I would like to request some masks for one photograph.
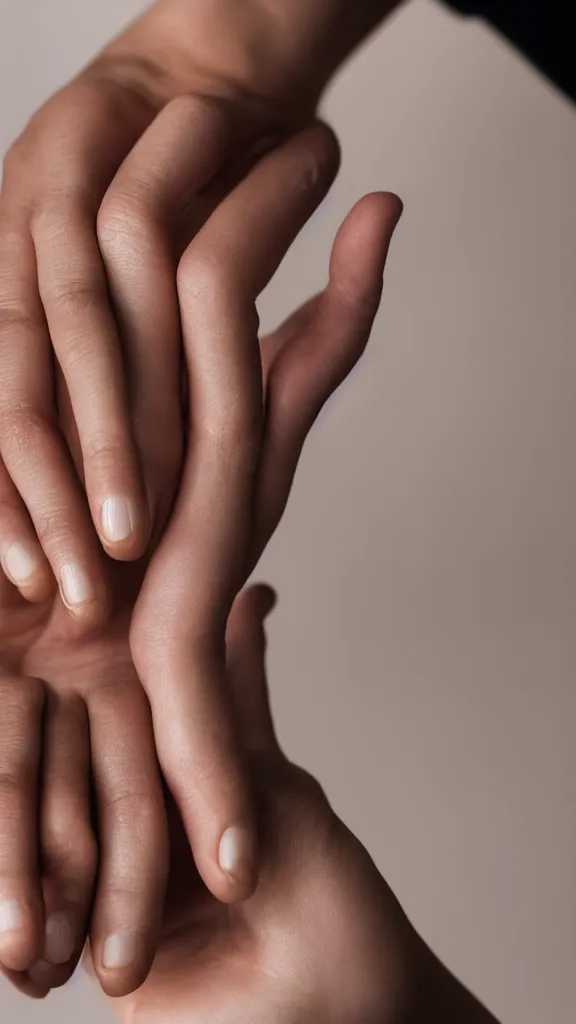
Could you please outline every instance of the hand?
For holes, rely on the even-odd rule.
[[[263,867],[256,895],[233,910],[214,900],[199,880],[175,807],[170,807],[171,831],[170,875],[160,946],[152,971],[144,986],[126,999],[114,1001],[111,1008],[121,1024],[265,1024],[275,1021],[292,1024],[428,1024],[432,1021],[454,1024],[496,1024],[494,1018],[443,968],[415,932],[364,848],[335,815],[317,782],[287,760],[278,746],[269,705],[264,661],[265,641],[262,619],[271,609],[275,597],[267,587],[257,587],[243,594],[236,602],[227,631],[227,672],[258,801]]]
[[[114,1002],[111,1008],[122,1024],[175,1024],[202,1020],[202,1024],[268,1024],[279,1019],[288,1024],[304,1021],[387,1024],[400,1018],[393,1016],[401,999],[409,933],[400,911],[364,849],[335,816],[317,783],[283,756],[275,737],[267,695],[262,618],[274,602],[268,588],[254,588],[239,599],[230,620],[227,639],[228,679],[258,801],[262,857],[262,868],[257,892],[249,901],[232,909],[215,900],[203,886],[190,855],[189,845],[172,806],[170,878],[160,945],[152,971],[144,986],[126,999]]]
[[[124,967],[109,971],[109,990],[127,991],[146,974],[155,951],[167,870],[167,834],[163,793],[158,771],[148,703],[133,666],[127,644],[128,626],[144,569],[108,563],[115,603],[110,624],[90,637],[81,636],[56,594],[35,606],[28,603],[6,580],[0,579],[0,964],[15,983],[29,994],[41,994],[68,981],[84,946],[93,907],[92,941],[103,963],[118,953],[118,941],[110,936],[139,936]]]
[[[221,899],[239,899],[250,891],[256,876],[256,853],[251,837],[250,804],[221,690],[223,630],[237,580],[243,580],[250,530],[248,505],[259,448],[259,376],[252,300],[297,228],[321,198],[335,170],[335,149],[324,134],[324,153],[302,174],[298,159],[275,186],[267,174],[267,212],[278,208],[282,187],[292,197],[276,238],[251,205],[252,217],[238,220],[249,232],[268,231],[265,259],[252,276],[245,245],[226,246],[222,215],[186,254],[177,288],[175,268],[190,239],[274,138],[310,118],[323,85],[341,56],[349,5],[331,0],[313,5],[297,0],[289,9],[273,0],[254,0],[241,6],[228,0],[162,0],[105,50],[94,63],[38,113],[8,156],[0,206],[0,459],[0,561],[7,576],[30,601],[48,602],[55,575],[64,605],[87,631],[105,630],[113,596],[91,519],[110,558],[131,560],[143,552],[151,529],[154,548],[171,510],[182,464],[180,301],[207,311],[213,328],[230,332],[231,355],[219,350],[219,364],[235,376],[237,417],[226,387],[203,397],[211,404],[204,424],[194,395],[195,460],[188,459],[187,479],[194,512],[180,500],[171,537],[155,560],[134,623],[132,649],[155,712],[162,766],[182,808],[202,876]],[[337,300],[341,265],[326,309],[337,337],[345,337],[337,318],[343,310],[346,332],[352,324],[349,303]],[[182,718],[180,731],[173,744],[160,699],[160,678]],[[80,456],[74,463],[59,426],[62,406],[70,405]],[[215,573],[173,592],[180,577],[179,551],[187,550],[196,571]],[[193,379],[205,365],[210,346],[197,358],[188,332],[187,352]],[[357,347],[365,342],[375,291],[372,283]],[[227,506],[220,505],[225,493],[238,505],[238,535]],[[170,655],[165,665],[158,642],[160,620]],[[181,656],[184,621],[195,643]],[[219,319],[208,294],[210,289],[228,312]],[[66,386],[53,379],[52,345]],[[229,869],[223,872],[219,854],[223,836]],[[156,593],[167,598],[161,616],[156,616]],[[192,757],[189,744],[206,727]],[[190,790],[192,761],[199,783]],[[201,455],[204,480],[194,478]],[[207,277],[203,254],[214,258]],[[235,477],[238,487],[221,487]],[[230,309],[229,297],[244,308]]]
[[[97,974],[106,992],[118,996],[134,990],[147,975],[156,947],[167,866],[164,809],[147,702],[128,647],[128,629],[146,564],[118,565],[110,560],[104,565],[116,601],[109,624],[86,636],[68,615],[56,593],[32,606],[4,579],[0,593],[0,654],[2,697],[0,704],[0,960],[15,982],[31,994],[41,995],[68,980],[83,943],[95,875],[96,848],[90,804],[90,782],[95,791],[100,858],[90,936]],[[187,337],[198,331],[196,355],[211,362],[191,365],[191,446],[174,520],[151,566],[152,578],[180,587],[190,559],[190,537],[198,534],[207,574],[175,595],[189,601],[181,613],[180,629],[201,614],[206,599],[209,617],[226,603],[231,585],[257,558],[281,517],[303,442],[320,407],[356,362],[367,340],[380,295],[385,254],[400,209],[397,198],[384,195],[365,197],[345,222],[335,244],[327,290],[255,350],[259,378],[264,377],[267,413],[253,465],[250,509],[244,507],[238,490],[236,546],[231,512],[219,506],[232,482],[208,471],[233,462],[224,445],[212,459],[212,431],[235,388],[226,355],[218,352],[218,338],[234,337],[247,343],[238,367],[254,357],[253,313],[246,297],[221,334],[206,320],[212,346],[204,347],[196,316],[225,315],[228,307],[187,301],[182,289],[190,266],[226,267],[214,244],[227,238],[230,258],[240,259],[239,286],[254,289],[271,270],[305,213],[317,200],[322,173],[309,174],[322,154],[333,153],[330,137],[321,129],[302,135],[255,170],[222,210],[222,217],[200,235],[181,272],[182,312]],[[226,689],[204,691],[201,677],[186,676],[188,664],[195,670],[204,648],[193,642],[190,662],[182,664],[184,689],[165,688],[162,673],[154,677],[163,629],[169,669],[183,639],[170,631],[174,596],[163,589],[156,605],[147,583],[132,638],[152,698],[158,744],[194,844],[196,860],[218,894],[233,896],[252,879],[215,870],[211,848],[201,846],[200,831],[219,827],[220,800],[225,813],[239,792],[235,761],[220,793],[215,785],[220,767],[232,764]],[[82,466],[71,406],[62,386],[59,407],[62,432],[75,465]],[[186,791],[190,776],[176,772],[173,764],[197,744],[197,765],[215,770]],[[213,579],[211,572],[220,551],[218,537],[234,549]],[[200,495],[193,467],[202,460],[207,490]],[[239,294],[222,275],[223,300],[233,303]],[[270,181],[291,182],[273,205]],[[206,430],[195,431],[194,417],[200,409]],[[215,812],[209,820],[194,813],[205,805]],[[252,243],[247,251],[236,247],[247,236]],[[245,405],[231,406],[234,413],[245,415]],[[202,589],[214,579],[214,595]],[[223,762],[217,746],[223,734]],[[247,234],[245,216],[254,230]]]
[[[326,183],[326,136],[315,127],[265,158],[219,207],[181,260],[179,287],[189,387],[189,442],[180,491],[164,536],[150,564],[131,624],[131,648],[135,665],[151,705],[158,758],[167,786],[178,805],[200,874],[211,892],[226,903],[248,898],[256,884],[258,855],[249,787],[229,705],[225,667],[225,628],[232,603],[282,514],[304,439],[324,402],[357,361],[367,342],[380,297],[384,262],[401,207],[397,198],[381,194],[368,197],[349,216],[335,241],[328,288],[271,338],[258,345],[256,300],[294,234],[310,211],[311,196]],[[301,155],[304,146],[310,159],[303,177]]]
[[[180,327],[175,272],[179,254],[220,198],[246,171],[271,138],[311,116],[326,72],[312,43],[306,56],[303,40],[316,38],[333,4],[326,3],[290,28],[273,4],[259,2],[162,0],[110,45],[89,67],[51,100],[34,117],[6,158],[0,205],[0,561],[5,574],[31,602],[47,599],[56,578],[65,606],[88,629],[105,622],[112,600],[97,541],[113,559],[135,560],[145,552],[151,532],[157,540],[168,515],[179,477],[183,439],[180,412]],[[53,356],[62,371],[77,427],[82,454],[82,478],[78,480],[60,431]],[[159,422],[172,441],[169,450],[158,430]]]

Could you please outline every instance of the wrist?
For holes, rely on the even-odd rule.
[[[215,95],[234,98],[240,94],[282,110],[289,116],[313,109],[334,71],[371,29],[398,4],[399,0],[234,0],[158,0],[149,10],[106,48],[98,62],[122,63],[135,75],[145,79],[148,86],[163,102],[184,91],[209,90]]]

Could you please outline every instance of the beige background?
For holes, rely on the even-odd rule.
[[[482,26],[453,18],[438,6],[416,0],[349,67],[331,94],[327,110],[344,143],[345,165],[334,193],[302,238],[263,305],[276,318],[324,278],[329,239],[345,211],[364,191],[384,187],[399,191],[407,206],[390,264],[385,305],[367,359],[318,427],[308,448],[290,511],[262,570],[281,590],[282,604],[272,626],[273,689],[281,732],[290,751],[320,775],[340,812],[366,843],[425,936],[453,968],[480,992],[507,1024],[572,1024],[575,1018],[576,710],[575,580],[576,466],[576,205],[574,199],[576,144],[574,110]],[[143,4],[137,0],[0,0],[0,147],[5,148],[31,110]],[[0,985],[1,1024],[107,1020],[96,994],[77,981],[43,1005],[32,1005]]]

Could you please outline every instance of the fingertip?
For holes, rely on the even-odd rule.
[[[263,621],[270,616],[275,609],[278,603],[278,596],[276,591],[268,584],[261,583],[253,586],[246,591],[241,599],[245,601],[254,612],[259,619]]]
[[[333,258],[337,260],[341,248],[355,246],[361,256],[361,250],[368,250],[368,256],[372,255],[375,247],[379,249],[381,255],[385,254],[391,238],[403,212],[403,203],[396,194],[387,192],[374,192],[366,195],[357,202],[343,222],[337,234],[333,249]]]
[[[334,129],[325,121],[318,119],[313,124],[309,130],[316,133],[321,141],[327,158],[330,162],[329,166],[337,172],[340,166],[342,158],[342,151],[339,139]]]
[[[229,903],[244,902],[252,896],[256,888],[258,875],[258,866],[257,845],[253,831],[247,827],[239,826],[231,826],[226,829],[222,835],[218,846],[218,864],[224,880],[220,895],[214,894],[223,902]]]
[[[71,561],[62,566],[59,573],[59,589],[62,602],[81,633],[89,632],[106,624],[110,611],[110,596],[108,588],[101,574],[92,572],[78,561]]]
[[[4,550],[0,559],[4,573],[9,581],[19,590],[24,599],[32,603],[38,603],[47,599],[55,587],[55,581],[50,567],[39,544],[31,540],[11,542]]]
[[[2,975],[22,994],[29,998],[37,1000],[44,1000],[50,993],[50,986],[46,984],[45,980],[41,983],[34,981],[30,975],[30,971],[26,972],[17,972],[0,966],[0,975]]]
[[[126,562],[135,561],[145,554],[150,539],[150,516],[145,503],[140,503],[121,495],[110,495],[102,502],[97,527],[104,550],[114,560]]]
[[[92,965],[88,973],[96,978],[105,994],[111,998],[122,998],[130,995],[142,986],[146,980],[152,967],[157,946],[151,944],[150,937],[137,930],[126,929],[117,931],[104,937],[101,942],[91,938],[92,956]]]
[[[310,147],[314,158],[311,177],[313,186],[321,185],[324,191],[328,191],[336,177],[340,168],[342,155],[339,139],[332,128],[325,122],[318,120],[301,132],[301,141]]]
[[[340,295],[347,300],[347,304],[366,315],[370,322],[379,304],[382,287],[382,279],[392,238],[403,211],[403,204],[396,194],[384,192],[376,192],[367,195],[357,202],[340,227],[333,246],[330,262],[330,287],[335,288]]]
[[[404,206],[400,197],[395,193],[387,191],[375,191],[364,196],[356,205],[369,206],[377,215],[381,215],[389,223],[396,226],[402,214]]]
[[[0,962],[7,970],[17,972],[26,972],[37,960],[42,950],[42,931],[39,920],[34,919],[38,916],[31,907],[27,908],[23,905],[10,900],[2,899],[0,903]]]

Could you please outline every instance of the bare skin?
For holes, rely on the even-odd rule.
[[[210,894],[198,874],[174,802],[167,803],[170,837],[169,875],[155,961],[150,974],[138,991],[109,1003],[120,1024],[299,1024],[425,1024],[442,1020],[443,1024],[497,1024],[495,1018],[442,966],[411,926],[365,849],[333,812],[318,782],[287,759],[277,743],[268,698],[263,620],[274,605],[274,594],[268,587],[254,587],[237,599],[227,629],[227,676],[241,739],[257,797],[262,866],[258,889],[249,902],[228,908]],[[39,999],[45,996],[57,973],[44,965],[29,974],[10,975],[24,992]],[[94,975],[93,953],[86,952],[86,968]],[[70,969],[61,967],[60,981]]]
[[[262,619],[272,606],[273,594],[263,586],[247,592],[237,601],[228,627],[227,650],[228,676],[236,704],[240,735],[248,756],[258,802],[263,864],[258,891],[246,904],[228,909],[213,899],[195,873],[186,839],[175,813],[171,814],[170,877],[159,952],[148,981],[137,993],[110,1005],[120,1024],[205,1024],[356,1024],[425,1024],[438,1021],[449,1024],[497,1024],[494,1018],[445,970],[414,931],[365,849],[333,812],[318,782],[284,757],[275,735],[268,698],[264,661],[265,641]]]
[[[13,585],[1,581],[0,654],[2,696],[0,723],[0,962],[25,989],[58,987],[70,977],[89,927],[96,971],[105,992],[116,997],[135,990],[148,973],[158,940],[168,863],[165,811],[155,746],[181,758],[189,730],[188,719],[200,706],[191,675],[187,691],[169,685],[169,652],[159,661],[162,636],[151,632],[135,644],[142,623],[141,610],[162,588],[148,583],[155,575],[168,581],[160,607],[178,606],[169,588],[194,569],[195,551],[186,549],[196,498],[197,478],[184,475],[168,531],[149,565],[103,562],[115,603],[109,622],[88,635],[69,617],[56,590],[42,602],[28,603]],[[281,519],[304,439],[324,402],[349,372],[364,349],[380,299],[384,262],[401,207],[396,197],[380,193],[362,199],[341,228],[333,252],[327,290],[258,346],[252,305],[217,306],[227,331],[254,341],[264,414],[252,460],[250,515],[243,522],[239,505],[233,522],[224,502],[224,530],[217,498],[230,481],[211,476],[209,459],[202,468],[201,480],[209,481],[204,496],[214,524],[214,553],[234,568],[234,583],[239,588]],[[205,808],[201,765],[208,761],[206,748],[197,750],[198,764],[187,764],[185,794],[174,784],[170,761],[160,754],[164,777],[171,784],[189,840],[192,833],[196,867],[210,891],[223,899],[239,890],[247,897],[255,885],[253,860],[240,864],[241,874],[214,869],[223,826],[206,813],[199,819],[203,836],[213,829],[216,851],[203,845],[190,809]],[[253,288],[270,272],[286,240],[287,192],[281,193],[281,217],[270,222],[270,244],[262,230],[252,256]],[[236,211],[251,215],[250,199],[243,190],[240,204],[220,207],[227,220],[207,225],[201,264],[215,252],[218,240],[247,236]],[[286,162],[303,159],[306,169],[325,136],[321,128],[311,140],[309,132],[273,158]],[[202,741],[235,751],[227,777],[231,789],[237,785],[236,763],[246,775],[244,752],[232,746],[236,735],[213,733],[202,724]],[[218,400],[212,377],[202,365],[194,369],[194,407],[187,412],[192,422],[202,402]],[[62,431],[80,470],[81,457],[72,410],[61,389]],[[223,676],[215,681],[214,698],[222,702],[221,721],[234,723],[222,649]],[[137,657],[156,667],[162,687],[147,694]],[[198,326],[198,301],[189,306],[182,300],[184,331]],[[199,643],[184,616],[177,617],[182,646]],[[261,169],[254,172],[260,202],[267,195]],[[173,573],[173,551],[179,551],[179,572]],[[202,548],[212,558],[209,536]],[[95,819],[90,800],[92,789],[95,797]]]
[[[257,156],[311,118],[325,84],[344,56],[385,13],[390,4],[269,0],[160,0],[38,111],[6,157],[0,205],[0,565],[25,599],[46,608],[57,585],[74,627],[89,637],[105,630],[115,598],[105,557],[129,563],[153,552],[171,513],[184,458],[190,504],[181,507],[152,563],[133,624],[132,654],[154,713],[155,741],[162,769],[182,813],[195,858],[211,891],[225,901],[244,898],[256,882],[257,856],[250,789],[237,755],[238,743],[218,689],[222,687],[224,627],[240,579],[238,554],[246,539],[261,408],[258,390],[254,298],[286,245],[326,190],[337,163],[332,142],[306,166],[281,160],[270,166],[266,181],[246,177]],[[210,345],[196,346],[203,322],[206,336],[225,338],[212,379],[219,385],[201,404],[206,416],[186,435],[181,404],[183,358],[191,390],[205,369]],[[281,195],[290,195],[290,215],[267,251],[269,270],[252,275],[249,247],[280,214]],[[255,182],[249,224],[220,203],[241,180]],[[221,871],[218,842],[228,828],[243,830],[234,873]],[[61,406],[71,407],[78,455],[74,461],[60,428]],[[179,729],[176,747],[163,710],[166,686]],[[239,523],[245,535],[228,562],[223,556]],[[180,306],[193,326],[187,339],[180,334]],[[54,376],[55,356],[63,375],[64,385]],[[229,220],[237,226],[227,242]],[[198,782],[189,785],[192,765]],[[225,322],[215,314],[227,307]]]

